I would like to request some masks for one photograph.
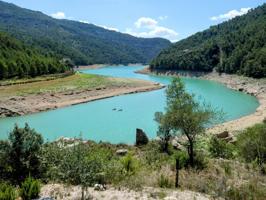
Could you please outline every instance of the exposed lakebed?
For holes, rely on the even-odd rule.
[[[119,96],[82,104],[24,116],[14,117],[0,119],[0,139],[7,138],[8,133],[14,126],[14,122],[22,126],[26,121],[32,127],[42,134],[44,138],[51,141],[61,137],[79,137],[81,134],[83,138],[99,141],[107,141],[113,143],[120,143],[120,142],[132,144],[135,140],[135,132],[136,128],[140,128],[144,130],[150,138],[156,137],[157,124],[153,120],[155,112],[164,110],[165,104],[165,89],[155,91]],[[190,78],[182,78],[188,91],[195,94],[200,101],[204,100],[215,108],[223,110],[226,114],[224,117],[226,121],[236,119],[254,112],[259,105],[258,101],[255,97],[229,89],[221,84],[212,81]],[[134,78],[152,81],[167,85],[171,82],[171,77],[139,74],[133,73],[143,68],[143,66],[133,66],[127,67],[123,66],[115,67],[106,67],[97,69],[83,70],[82,73],[87,73],[104,75],[116,77],[130,78]]]

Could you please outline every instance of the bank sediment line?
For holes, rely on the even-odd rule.
[[[146,92],[163,88],[164,86],[160,84],[148,82],[143,82],[145,86],[138,86],[132,87],[126,86],[118,87],[87,89],[75,91],[70,91],[54,93],[45,93],[23,96],[16,96],[5,98],[0,100],[0,117],[7,117],[18,116],[46,111],[64,107],[74,105],[80,104],[88,102],[112,97],[121,95],[137,93],[142,92]]]
[[[151,71],[147,68],[144,69],[137,72],[137,73],[161,75],[176,76],[190,77],[208,80],[215,81],[223,84],[227,87],[231,89],[246,93],[256,97],[259,103],[259,106],[254,113],[237,119],[220,124],[209,129],[208,130],[209,133],[217,133],[227,131],[233,134],[245,129],[256,124],[257,123],[261,123],[266,117],[266,79],[257,79],[239,76],[237,75],[221,74],[214,72],[209,73],[203,72],[188,72],[184,71],[180,73],[179,71],[171,71],[167,70]]]

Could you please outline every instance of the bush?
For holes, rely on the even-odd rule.
[[[233,145],[226,142],[225,141],[220,139],[215,136],[213,136],[210,141],[209,147],[209,151],[212,157],[217,158],[221,158],[228,159],[233,158]]]
[[[239,135],[237,139],[237,146],[240,154],[247,162],[251,162],[256,161],[261,167],[266,161],[266,124],[258,124],[248,129],[247,129],[240,134]]]
[[[126,156],[121,159],[121,164],[122,162],[123,169],[125,173],[131,175],[135,173],[137,168],[137,160],[134,159],[131,153],[128,153]]]
[[[198,150],[198,151],[195,152],[194,164],[194,168],[198,170],[201,170],[207,167],[208,161],[207,157],[202,153],[204,152],[202,152]]]
[[[91,186],[97,183],[105,183],[107,174],[110,178],[110,172],[109,168],[113,167],[112,163],[113,157],[112,151],[107,147],[101,147],[100,145],[90,144],[90,145],[79,143],[81,144],[69,144],[64,148],[56,144],[52,144],[48,145],[43,148],[43,155],[42,160],[43,168],[47,168],[47,171],[45,179],[47,180],[62,181],[69,184],[78,185],[83,185],[84,187]]]
[[[161,174],[159,178],[158,179],[158,186],[162,188],[172,188],[174,184],[173,185],[173,181],[169,178],[162,174]]]
[[[0,200],[15,200],[16,194],[15,196],[15,191],[13,187],[5,183],[1,183],[0,186]]]
[[[187,152],[183,151],[179,151],[176,153],[176,157],[179,161],[179,165],[180,169],[185,167],[186,168],[188,167],[189,163],[189,157]]]
[[[238,200],[242,199],[247,200],[245,199],[252,200],[265,200],[266,194],[266,192],[265,187],[260,185],[253,181],[242,185],[238,188],[234,187],[232,187],[225,193],[226,199],[234,200]]]
[[[20,195],[23,200],[29,200],[33,199],[38,198],[40,191],[40,184],[38,180],[33,179],[30,177],[28,178],[22,183],[20,191]]]

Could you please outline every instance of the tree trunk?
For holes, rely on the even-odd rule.
[[[81,200],[85,200],[85,196],[84,198],[85,194],[84,196],[85,190],[84,186],[82,186],[81,190],[82,188],[82,193]]]
[[[179,160],[177,157],[176,162],[176,174],[175,187],[178,188],[179,186],[179,167],[180,169],[179,164]]]
[[[193,143],[190,139],[189,141],[189,149],[188,147],[189,152],[188,150],[189,158],[190,166],[193,167],[194,167],[194,148]]]
[[[165,151],[168,155],[169,154],[168,141],[169,140],[166,140],[164,146],[164,153]]]

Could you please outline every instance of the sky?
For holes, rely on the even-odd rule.
[[[40,11],[55,18],[62,19],[67,19],[79,21],[85,23],[91,23],[112,30],[130,34],[139,37],[162,37],[170,40],[174,42],[187,37],[199,31],[201,31],[211,26],[233,18],[246,13],[251,9],[263,4],[266,0],[3,0],[7,2],[13,3],[21,7]]]

